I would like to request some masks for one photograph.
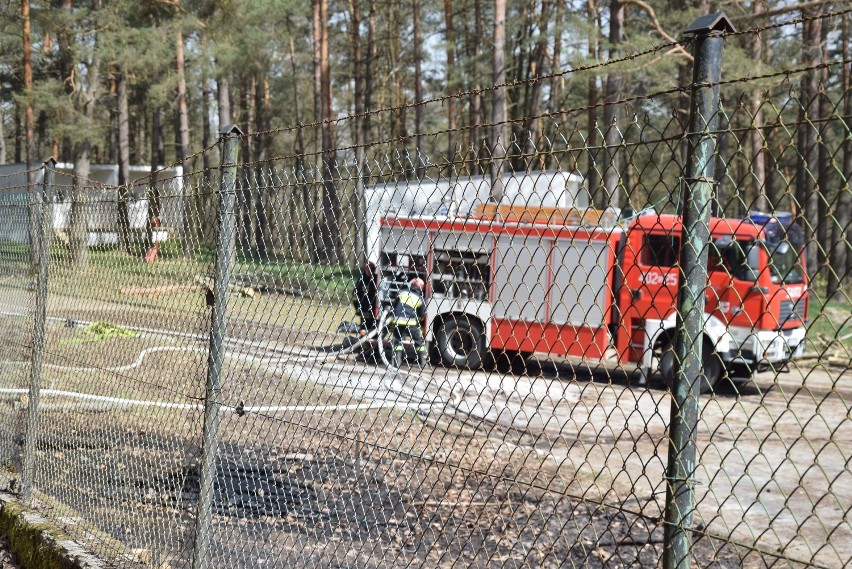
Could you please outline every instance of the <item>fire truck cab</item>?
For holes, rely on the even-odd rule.
[[[681,276],[678,262],[682,229],[680,217],[649,212],[620,221],[613,211],[495,206],[468,216],[388,216],[380,219],[379,304],[391,305],[398,291],[416,276],[426,281],[427,315],[424,335],[443,365],[468,368],[489,367],[500,354],[538,354],[634,368],[645,378],[657,371],[670,383],[675,371],[674,343],[677,296]],[[702,391],[710,391],[724,374],[742,379],[767,366],[780,366],[804,353],[807,284],[802,262],[802,235],[789,216],[754,214],[745,219],[712,218],[704,322]]]

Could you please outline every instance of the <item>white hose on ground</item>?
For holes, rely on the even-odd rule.
[[[129,330],[146,334],[190,339],[202,342],[207,341],[207,337],[203,335],[177,331],[142,327],[130,325],[119,324],[120,326]],[[312,359],[321,360],[329,357],[348,354],[377,334],[378,330],[374,330],[354,344],[342,350],[326,352],[317,356],[310,356],[289,349],[279,348],[278,352],[284,354],[307,358],[306,361]],[[264,347],[259,342],[230,337],[224,338],[225,343],[254,348],[260,348]],[[28,313],[20,312],[0,311],[0,316],[15,317],[31,317]],[[47,321],[62,322],[68,322],[69,319],[63,317],[47,316]],[[75,325],[84,326],[92,324],[92,321],[80,320],[73,320]]]
[[[359,339],[358,341],[345,348],[339,350],[326,352],[320,355],[312,356],[305,355],[300,358],[301,359],[307,360],[305,361],[326,359],[331,357],[335,357],[348,354],[354,352],[359,347],[377,335],[381,328],[377,328]],[[298,357],[298,354],[291,354]]]
[[[104,396],[79,392],[49,389],[41,389],[40,395],[45,396],[94,402],[93,410],[104,410],[116,407],[149,407],[166,409],[189,410],[203,410],[203,403],[182,403],[163,401],[143,400]],[[230,406],[222,406],[220,411],[234,413],[307,412],[318,412],[377,409],[401,406],[397,403],[392,401],[373,401],[361,403],[352,403],[336,405],[272,405],[244,406],[238,410]],[[23,388],[0,388],[0,395],[9,395],[20,396],[29,394],[29,389]],[[413,404],[407,406],[414,408],[419,405]]]
[[[391,366],[386,356],[384,348],[384,340],[380,335],[379,338],[378,345],[380,357],[385,366],[389,368],[395,368],[395,366]],[[392,313],[390,309],[385,309],[381,314],[376,332],[380,331],[385,329],[385,323],[388,315]]]
[[[244,406],[243,412],[319,412],[393,407],[414,408],[430,407],[441,403],[440,397],[427,404],[422,397],[403,387],[385,384],[385,388],[403,399],[402,401],[376,400],[357,404],[327,405],[253,406]],[[314,355],[294,353],[288,350],[277,350],[281,356],[293,355],[293,363],[304,363],[332,358],[351,353],[378,335],[378,348],[380,356],[385,366],[394,370],[396,375],[420,376],[391,366],[385,354],[384,340],[378,333],[384,330],[391,310],[387,309],[381,313],[378,327],[345,348]],[[123,407],[135,406],[190,410],[203,408],[201,404],[143,400],[104,396],[79,392],[49,389],[44,389],[39,392],[46,396],[84,400],[105,406],[112,405]],[[186,351],[206,353],[203,347],[156,346],[143,349],[131,363],[113,367],[65,366],[57,364],[43,364],[45,368],[82,372],[126,372],[140,367],[148,355],[159,352]],[[144,334],[174,336],[202,340],[198,335],[162,330],[126,327]],[[0,388],[0,394],[21,396],[28,393],[29,389],[15,388]],[[257,343],[230,338],[225,341],[248,347]],[[225,357],[240,359],[240,353],[228,352]],[[1,363],[15,365],[25,365],[29,362],[5,361]],[[25,316],[25,314],[0,312],[1,316]],[[62,318],[47,317],[55,321],[66,321]],[[224,406],[226,412],[236,411]],[[79,320],[80,324],[90,324]],[[248,356],[255,360],[257,356]]]
[[[80,392],[50,389],[41,389],[40,394],[44,396],[89,401],[104,407],[109,406],[129,407],[133,406],[171,409],[190,410],[203,408],[202,404],[143,400],[104,396]],[[79,372],[105,372],[118,373],[130,371],[141,366],[147,356],[154,353],[165,352],[190,351],[205,354],[205,349],[200,347],[156,346],[143,349],[131,363],[112,367],[68,366],[56,364],[43,364],[43,368]],[[362,403],[334,405],[245,406],[241,411],[262,413],[269,412],[318,412],[372,409],[395,406],[395,402],[374,401]],[[324,359],[350,353],[377,335],[378,330],[374,330],[351,345],[343,349],[324,353],[316,357],[294,358],[302,362]],[[21,396],[29,393],[29,389],[21,388],[0,388],[0,395],[8,395]],[[1,362],[12,365],[25,365],[29,362],[9,361]],[[229,352],[225,356],[235,359],[239,359],[240,354]],[[223,407],[226,412],[234,412],[235,408]],[[156,334],[163,331],[151,331]]]
[[[193,351],[203,353],[205,352],[201,348],[193,347],[158,346],[144,349],[138,355],[133,362],[125,365],[113,367],[73,366],[68,366],[48,363],[42,364],[42,368],[81,372],[125,372],[140,367],[147,355],[153,353],[168,351]],[[0,360],[0,363],[12,365],[28,365],[30,362],[7,360]]]

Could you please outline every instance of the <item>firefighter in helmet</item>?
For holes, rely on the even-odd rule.
[[[407,336],[411,338],[414,344],[419,364],[423,366],[426,362],[426,354],[422,330],[422,323],[425,317],[425,303],[423,295],[424,282],[420,277],[410,280],[408,290],[401,290],[393,306],[393,332],[395,341],[394,350],[394,363],[400,368],[404,358],[404,350],[403,339]]]

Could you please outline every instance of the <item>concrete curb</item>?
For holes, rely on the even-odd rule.
[[[8,537],[11,549],[23,569],[106,569],[107,565],[73,540],[45,518],[27,509],[18,503],[13,495],[0,493],[0,531]]]

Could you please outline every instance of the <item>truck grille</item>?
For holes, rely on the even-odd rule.
[[[801,298],[796,301],[788,300],[782,301],[780,306],[779,325],[782,325],[788,322],[795,321],[803,321],[803,315],[804,303]]]

